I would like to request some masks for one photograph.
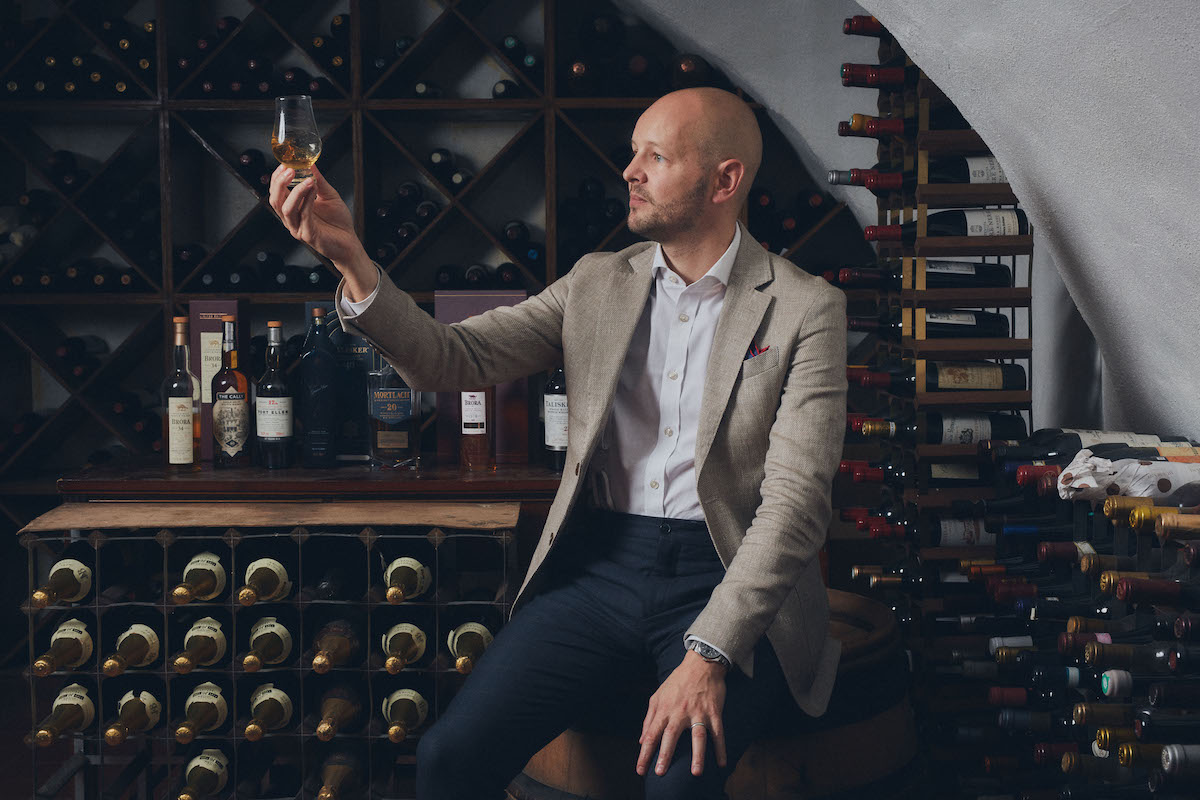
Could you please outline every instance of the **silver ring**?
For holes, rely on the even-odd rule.
[[[707,727],[705,723],[703,722],[693,722],[690,726],[694,728],[695,726]]]

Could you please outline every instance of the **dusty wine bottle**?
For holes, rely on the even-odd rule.
[[[156,727],[160,721],[162,708],[160,701],[148,691],[135,692],[131,690],[118,701],[118,717],[105,731],[104,736],[107,745],[117,746],[125,742],[130,734],[143,733]]]
[[[428,703],[418,691],[408,688],[404,688],[391,693],[383,700],[382,709],[384,720],[388,727],[388,737],[390,742],[398,744],[404,741],[408,735],[421,727],[428,715]]]
[[[271,665],[281,663],[289,657],[292,647],[292,637],[286,627],[273,616],[268,616],[260,619],[252,626],[249,639],[249,650],[242,660],[243,668],[246,672],[256,672],[265,664]]]
[[[184,719],[175,729],[173,733],[175,740],[181,744],[190,744],[198,734],[216,730],[224,724],[228,715],[228,706],[220,686],[212,682],[206,682],[195,687],[186,699],[184,707]]]

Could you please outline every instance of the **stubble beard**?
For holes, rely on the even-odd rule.
[[[631,232],[660,243],[674,241],[687,237],[696,231],[702,217],[701,211],[707,195],[707,180],[703,179],[697,182],[688,193],[681,198],[665,205],[660,205],[649,201],[638,209],[636,218],[632,208],[627,221],[627,226]]]

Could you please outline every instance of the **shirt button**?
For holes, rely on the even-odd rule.
[[[667,427],[664,431],[665,435],[669,437],[673,436],[674,431],[671,427]]]
[[[677,276],[672,275],[669,279],[670,281],[671,282],[676,284],[680,282]]]
[[[652,480],[650,483],[650,487],[653,489],[657,489],[659,486],[659,482],[656,480]]]
[[[686,322],[689,320],[689,316],[685,313],[681,313],[680,315],[679,313],[679,320],[682,322]]]
[[[678,372],[673,370],[668,373],[668,377],[672,380],[676,380],[678,377]]]

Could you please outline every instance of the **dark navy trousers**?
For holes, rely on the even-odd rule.
[[[622,725],[612,717],[643,674],[651,685],[660,685],[683,660],[685,632],[704,607],[725,572],[704,523],[579,509],[562,532],[544,567],[548,579],[500,631],[439,720],[423,734],[417,748],[417,795],[420,800],[501,800],[505,788],[535,753],[569,727],[613,729],[637,741],[646,711],[645,696],[636,698],[636,709]],[[691,730],[683,731],[665,776],[653,773],[658,751],[653,754],[645,780],[647,800],[723,799],[725,781],[746,749],[784,706],[794,706],[776,655],[765,634],[756,645],[753,680],[733,666],[726,676],[726,698],[722,714],[726,737],[727,768],[719,769],[711,736],[707,744],[703,775],[691,775]],[[635,771],[635,760],[618,768]]]

